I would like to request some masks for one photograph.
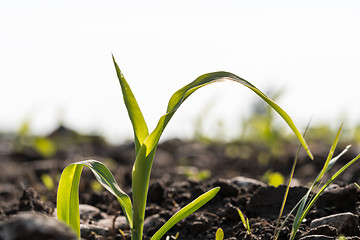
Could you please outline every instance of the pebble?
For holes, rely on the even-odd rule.
[[[128,230],[130,229],[129,224],[128,224],[125,216],[118,216],[115,221],[115,228],[118,229],[124,230]],[[103,219],[100,220],[96,222],[97,225],[108,228],[113,228],[113,221],[115,216],[110,216],[110,217]]]
[[[230,182],[231,182],[236,185],[240,187],[246,187],[255,186],[255,187],[264,186],[265,188],[266,184],[260,181],[254,179],[241,176],[238,176],[231,179],[230,178]]]
[[[80,204],[79,207],[80,219],[85,220],[86,220],[94,218],[95,215],[97,215],[101,214],[101,210],[100,209],[90,205],[86,204]]]
[[[323,235],[308,235],[310,236],[306,236],[299,239],[300,240],[336,240],[336,237],[327,236]]]
[[[21,212],[0,225],[0,240],[22,240],[35,239],[40,240],[44,239],[59,240],[67,239],[65,240],[78,240],[77,236],[64,224],[55,219],[38,213],[32,212]]]
[[[358,216],[352,213],[348,212],[344,213],[341,213],[328,216],[316,219],[311,222],[310,227],[313,228],[323,225],[328,225],[333,227],[337,229],[338,234],[343,234],[347,236],[357,236],[359,233],[359,220]]]
[[[338,236],[337,229],[331,226],[327,225],[321,225],[315,228],[312,228],[307,232],[301,236],[300,237],[308,236],[313,235],[319,235],[334,236]]]
[[[85,224],[80,224],[81,237],[86,239],[90,238],[88,237],[93,233],[97,233],[95,234],[100,235],[104,236],[108,234],[109,228],[108,228],[95,224],[83,223]]]

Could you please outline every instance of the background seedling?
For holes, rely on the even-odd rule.
[[[248,235],[250,235],[251,240],[252,239],[252,235],[250,226],[248,218],[245,218],[245,217],[241,210],[239,209],[237,209],[239,215],[241,219],[242,223],[246,230]]]
[[[215,240],[223,240],[224,238],[224,233],[222,229],[223,228],[218,228],[216,232]]]
[[[241,84],[254,92],[274,109],[285,121],[295,134],[311,158],[313,158],[311,153],[304,139],[294,124],[292,120],[284,110],[253,85],[247,81],[229,72],[215,72],[202,75],[192,82],[175,92],[170,99],[168,105],[166,112],[159,120],[155,129],[150,133],[141,111],[134,96],[128,84],[113,57],[115,67],[122,91],[126,108],[130,119],[133,126],[136,158],[133,166],[132,175],[132,200],[119,186],[111,173],[105,165],[95,160],[88,160],[75,163],[68,166],[64,169],[59,183],[57,199],[57,214],[58,218],[71,226],[80,238],[79,202],[78,191],[81,172],[84,166],[88,167],[93,173],[98,181],[110,192],[115,195],[119,202],[130,227],[132,240],[142,240],[143,228],[151,168],[159,140],[165,128],[177,110],[186,99],[193,93],[201,87],[217,82],[225,80],[230,80]],[[167,231],[179,221],[183,219],[198,209],[215,196],[220,189],[216,187],[205,193],[181,209],[176,213],[155,233],[151,239],[156,240],[160,239]]]
[[[32,148],[37,152],[43,157],[46,158],[53,157],[55,154],[57,150],[56,144],[49,138],[39,136],[35,136],[30,133],[29,120],[23,122],[17,133],[17,137],[15,145],[16,150],[20,152],[24,150],[26,148]]]
[[[299,228],[307,214],[310,210],[313,205],[319,197],[330,184],[343,172],[360,158],[360,154],[346,164],[342,167],[334,174],[322,185],[324,175],[330,170],[342,155],[346,153],[350,146],[348,146],[337,156],[333,158],[334,153],[337,145],[342,127],[342,125],[338,131],[338,132],[332,145],[327,158],[322,169],[310,187],[308,191],[292,210],[285,219],[282,225],[276,231],[274,235],[274,239],[277,239],[282,228],[290,215],[297,209],[292,228],[290,238],[291,240],[295,239],[296,234]],[[287,194],[287,190],[284,197],[283,205],[281,209],[278,221],[280,221],[281,214],[286,201]],[[298,155],[297,153],[292,170],[291,176],[288,185],[288,189],[290,184],[293,173],[295,167],[296,161]]]

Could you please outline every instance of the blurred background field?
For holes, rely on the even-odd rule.
[[[356,1],[303,1],[299,2],[279,1],[183,1],[179,2],[157,1],[128,2],[124,1],[65,1],[57,2],[20,0],[0,2],[0,130],[4,132],[17,132],[26,121],[31,134],[47,135],[61,123],[84,134],[94,133],[105,136],[110,142],[119,143],[132,138],[132,131],[122,99],[111,57],[112,52],[133,90],[151,130],[165,110],[167,102],[173,92],[202,74],[220,70],[229,71],[246,79],[263,91],[274,97],[280,93],[276,100],[289,114],[302,131],[310,119],[316,128],[334,131],[343,121],[353,137],[360,120],[360,110],[358,106],[360,39],[358,28],[360,3]],[[164,140],[176,137],[190,139],[196,135],[235,141],[242,134],[250,134],[243,126],[245,121],[255,115],[256,96],[245,88],[227,82],[205,88],[192,96],[176,114],[174,119],[165,132]],[[272,121],[281,128],[286,125],[276,117]]]

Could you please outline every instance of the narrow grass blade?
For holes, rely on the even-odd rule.
[[[248,225],[246,220],[241,210],[239,209],[237,209],[238,213],[240,217],[244,227],[248,230]]]
[[[80,226],[79,203],[79,192],[78,190],[81,173],[84,166],[88,167],[93,173],[98,181],[110,192],[117,198],[122,208],[130,227],[132,228],[132,210],[131,201],[128,195],[120,189],[113,176],[106,166],[100,162],[93,160],[85,160],[87,161],[78,162],[67,166],[62,173],[59,184],[57,198],[57,215],[58,219],[66,223],[75,231],[78,236],[80,236]]]
[[[216,187],[203,194],[174,214],[152,237],[151,240],[160,240],[163,235],[172,227],[178,222],[181,220],[185,218],[205,204],[215,196],[220,189],[219,187]]]
[[[334,158],[331,160],[330,161],[325,172],[325,173],[329,171],[335,163],[339,160],[341,156],[345,154],[351,146],[352,145],[348,145],[343,151]]]
[[[135,149],[137,155],[139,149],[143,142],[145,140],[149,133],[148,128],[141,111],[139,106],[131,89],[124,77],[113,56],[112,56],[115,67],[117,74],[121,87],[125,104],[131,121],[133,126],[134,133],[135,139]]]
[[[324,165],[321,171],[316,180],[317,181],[321,179],[325,173],[328,168],[329,163],[333,156],[338,142],[343,125],[344,124],[342,124],[339,129],[336,136],[334,141],[328,154],[328,156]]]

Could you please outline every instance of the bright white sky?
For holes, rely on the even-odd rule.
[[[155,127],[158,118],[164,113],[168,100],[173,92],[202,74],[220,70],[229,71],[246,79],[265,92],[271,90],[285,90],[278,102],[289,114],[301,129],[312,116],[313,122],[338,126],[343,120],[348,127],[360,122],[359,92],[360,70],[360,1],[307,0],[303,1],[255,1],[226,0],[222,1],[156,1],[75,1],[71,0],[53,1],[13,1],[0,1],[0,131],[16,131],[25,119],[30,119],[32,130],[36,133],[46,133],[55,127],[60,120],[81,131],[93,131],[104,134],[114,140],[124,140],[132,137],[132,132],[111,58],[112,52],[132,88],[150,128]],[[215,129],[218,121],[222,121],[229,136],[236,134],[242,118],[250,113],[250,106],[256,99],[256,95],[240,85],[219,83],[205,88],[194,94],[177,113],[165,133],[167,137],[176,136],[192,136],[194,123],[204,107],[208,110],[205,130]]]

